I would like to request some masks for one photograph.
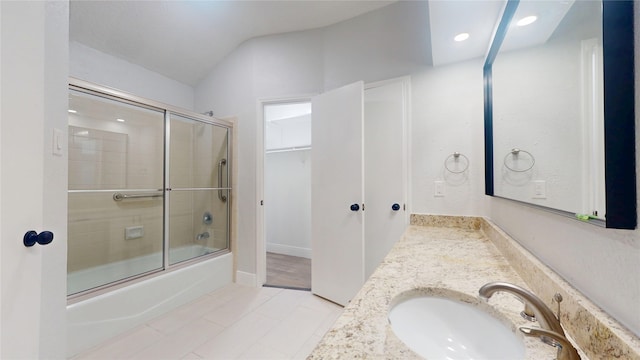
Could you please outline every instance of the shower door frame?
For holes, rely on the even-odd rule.
[[[184,268],[231,252],[235,243],[235,231],[232,226],[234,222],[235,206],[234,202],[235,194],[235,173],[234,134],[235,124],[233,120],[216,118],[201,114],[185,109],[134,95],[121,91],[75,78],[69,76],[68,90],[73,90],[108,99],[118,101],[145,108],[164,112],[163,168],[163,234],[162,239],[163,263],[161,268],[135,275],[76,293],[67,296],[67,303],[72,304],[145,280]],[[169,222],[169,198],[171,192],[167,184],[170,167],[169,159],[170,125],[171,114],[177,115],[207,124],[227,128],[227,187],[220,189],[228,191],[227,204],[227,233],[228,241],[227,248],[173,264],[169,264],[169,234],[168,230]]]

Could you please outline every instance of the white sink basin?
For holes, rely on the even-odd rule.
[[[416,353],[428,359],[508,359],[524,359],[524,342],[500,321],[477,307],[451,299],[428,296],[417,296],[402,301],[391,307],[388,317],[393,331],[397,337]]]

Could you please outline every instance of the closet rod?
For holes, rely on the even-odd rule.
[[[311,150],[311,146],[306,146],[304,147],[294,147],[282,148],[267,150],[264,152],[267,154],[274,153],[287,152],[300,151]]]

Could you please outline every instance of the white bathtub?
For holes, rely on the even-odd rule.
[[[228,253],[199,263],[123,287],[107,293],[76,303],[67,306],[67,328],[68,332],[67,357],[71,357],[125,331],[142,324],[148,320],[195,299],[209,292],[222,287],[232,282],[232,254]],[[89,278],[91,274],[84,272],[75,280],[80,281],[82,277]]]
[[[140,274],[156,270],[162,267],[163,257],[162,251],[130,259],[110,263],[94,267],[73,272],[67,275],[67,294],[75,294],[82,291]],[[191,245],[178,248],[171,249],[169,260],[170,263],[175,263],[218,251],[219,249],[205,247],[201,245]]]

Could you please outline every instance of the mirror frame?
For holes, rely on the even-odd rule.
[[[624,229],[636,229],[637,223],[636,163],[635,117],[634,36],[633,1],[602,0],[603,35],[604,105],[605,169],[605,193],[606,211],[604,224],[607,228]],[[483,68],[484,89],[485,153],[485,194],[494,197],[493,121],[492,90],[492,65],[498,53],[520,0],[508,0],[492,37]],[[563,211],[521,202],[531,206],[565,214],[574,218],[574,214]],[[588,220],[596,225],[602,220]]]

